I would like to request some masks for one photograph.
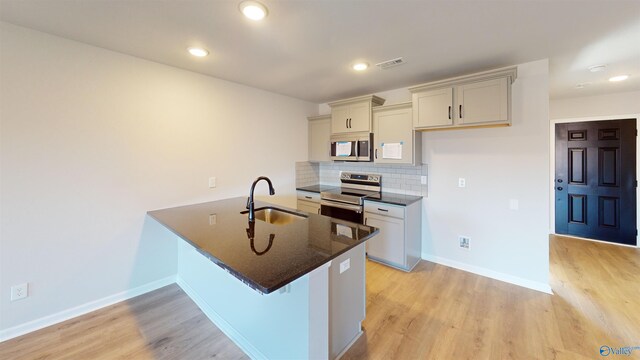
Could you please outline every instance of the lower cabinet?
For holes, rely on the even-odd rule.
[[[367,254],[369,259],[407,271],[411,270],[419,261],[421,257],[421,200],[407,206],[393,205],[372,201],[365,201],[364,208],[365,224],[379,228],[381,232],[367,242]]]
[[[298,210],[310,213],[320,214],[320,194],[312,192],[297,190],[297,208]]]

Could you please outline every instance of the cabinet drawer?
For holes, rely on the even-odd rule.
[[[404,219],[405,215],[405,207],[399,206],[390,205],[378,202],[369,201],[365,201],[364,206],[364,211],[370,213],[378,214],[397,218]]]
[[[318,193],[303,191],[297,191],[297,199],[311,202],[315,202],[320,203],[320,194]]]

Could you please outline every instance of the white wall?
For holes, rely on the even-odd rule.
[[[144,219],[147,210],[236,196],[247,196],[252,179],[262,174],[271,177],[277,192],[275,202],[295,207],[294,163],[307,158],[306,117],[317,112],[317,105],[147,61],[0,22],[0,90],[1,154],[0,331],[12,328],[98,300],[174,275],[176,271],[176,243],[159,236],[157,225]],[[10,285],[29,281],[30,298],[9,303]],[[208,176],[216,176],[218,188],[211,190],[207,187]],[[256,192],[266,196],[266,185],[261,183]]]
[[[572,98],[556,99],[550,101],[550,119],[556,119],[579,118],[624,114],[636,114],[640,113],[640,91],[614,93],[602,95]]]
[[[423,161],[429,165],[429,195],[425,209],[426,220],[423,224],[423,257],[446,264],[544,291],[548,291],[549,256],[548,251],[549,203],[549,133],[548,60],[543,60],[519,65],[517,78],[512,87],[512,127],[430,132],[423,133]],[[458,247],[458,235],[470,236],[471,248],[468,252]],[[520,210],[510,210],[510,199],[518,200]],[[457,178],[466,178],[466,188],[457,188]]]

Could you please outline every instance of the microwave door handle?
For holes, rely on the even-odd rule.
[[[359,155],[359,148],[360,142],[357,140],[354,141],[355,145],[355,158],[358,159]]]

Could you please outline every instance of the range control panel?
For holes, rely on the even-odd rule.
[[[341,182],[349,182],[375,185],[379,185],[381,182],[381,175],[377,174],[362,174],[345,172],[341,172],[340,177]]]

